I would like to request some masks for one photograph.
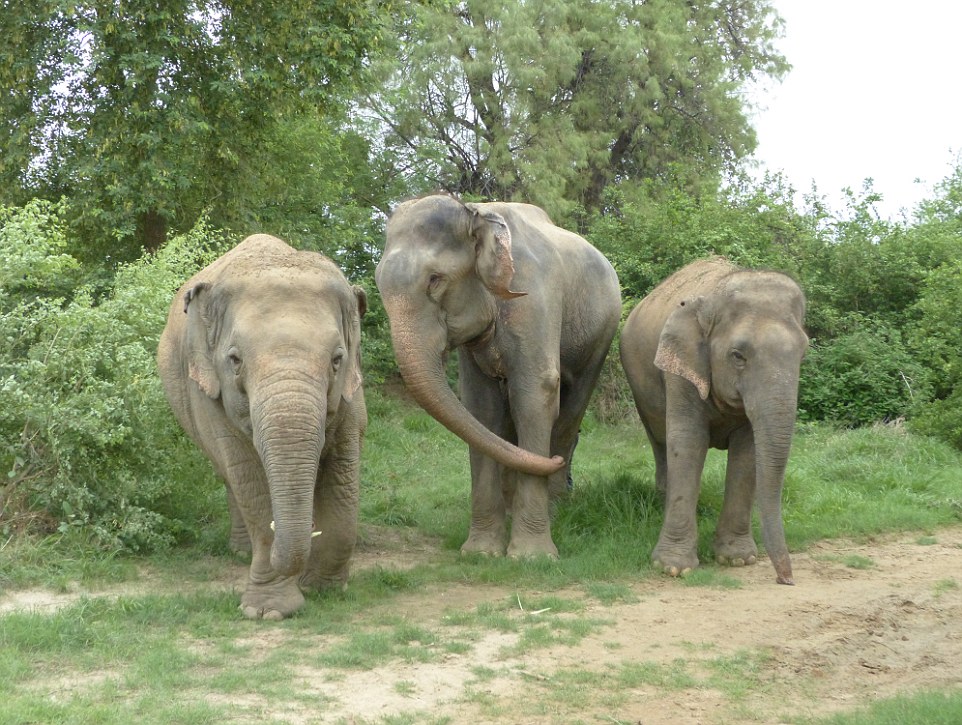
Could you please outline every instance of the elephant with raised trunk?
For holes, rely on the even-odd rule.
[[[751,531],[751,508],[757,496],[765,547],[781,584],[793,584],[792,566],[783,531],[781,496],[796,416],[799,369],[809,341],[803,329],[805,298],[795,281],[778,272],[739,269],[720,257],[692,263],[665,280],[632,311],[621,334],[621,359],[642,421],[654,452],[657,488],[666,493],[664,523],[652,557],[655,564],[674,577],[698,566],[696,511],[703,466],[709,447],[729,450],[724,497],[714,542],[716,560],[734,566],[755,563],[758,552]]]
[[[282,619],[297,610],[305,602],[300,587],[344,587],[356,540],[361,446],[367,420],[360,371],[360,319],[367,307],[364,291],[350,285],[338,267],[318,253],[297,251],[275,237],[255,234],[187,281],[176,294],[158,349],[159,370],[172,410],[189,437],[202,449],[226,483],[231,522],[231,547],[252,553],[249,579],[240,604],[247,618]]]
[[[400,204],[387,223],[385,250],[375,275],[390,321],[393,345],[400,371],[411,394],[424,409],[469,445],[472,482],[470,533],[461,551],[520,557],[558,554],[550,532],[550,492],[564,492],[578,429],[620,319],[620,288],[615,272],[603,255],[579,236],[555,226],[540,207],[516,203],[465,204],[448,195],[434,195]],[[447,383],[444,364],[445,352],[458,348],[460,401]],[[505,549],[507,514],[511,515],[510,538]]]

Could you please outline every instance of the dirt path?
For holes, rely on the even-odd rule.
[[[951,528],[926,539],[914,533],[862,545],[836,541],[819,544],[794,558],[797,587],[778,586],[769,563],[729,571],[738,588],[700,587],[661,578],[636,585],[637,603],[616,605],[591,604],[585,614],[614,622],[572,647],[539,648],[521,657],[503,656],[517,636],[489,632],[469,652],[438,665],[393,665],[349,676],[323,693],[364,692],[363,701],[353,700],[324,722],[335,722],[340,717],[374,720],[392,713],[415,711],[450,717],[454,723],[535,723],[612,722],[651,725],[690,723],[781,723],[788,717],[827,715],[897,694],[962,685],[962,528]],[[477,607],[478,591],[460,587],[426,595],[406,596],[391,605],[415,620],[443,606],[454,610]],[[655,684],[632,684],[624,674],[639,669],[650,672]],[[484,599],[503,600],[510,592],[485,590]],[[479,683],[478,667],[492,670],[496,675]],[[746,692],[738,692],[738,680],[744,672]],[[571,693],[585,681],[584,694]],[[685,673],[696,682],[685,688]]]
[[[435,663],[390,663],[369,671],[300,669],[297,677],[326,704],[320,710],[277,713],[277,722],[374,723],[389,715],[414,712],[414,722],[491,723],[641,723],[645,725],[721,723],[776,723],[852,709],[881,698],[922,689],[958,687],[962,684],[962,527],[952,527],[929,536],[900,535],[865,544],[827,541],[793,557],[797,587],[777,586],[769,563],[725,572],[739,584],[731,588],[696,586],[660,578],[636,584],[632,603],[605,604],[589,598],[586,611],[558,616],[603,620],[574,646],[558,645],[517,653],[518,633],[476,628],[466,652],[442,655]],[[423,628],[449,634],[443,618],[454,612],[475,612],[481,602],[503,603],[517,594],[495,587],[452,586],[399,596],[390,601],[390,612]],[[16,609],[56,607],[74,596],[15,591],[0,597],[0,613]],[[390,565],[387,550],[368,544],[358,557],[358,566]],[[427,551],[392,552],[390,558],[407,564]],[[583,600],[584,591],[574,590],[551,595]],[[533,613],[519,609],[510,616],[531,618]]]

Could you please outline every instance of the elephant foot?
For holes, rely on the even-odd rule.
[[[698,567],[699,561],[694,547],[679,547],[671,548],[659,543],[652,555],[652,561],[655,567],[661,569],[663,573],[673,577],[685,576]]]
[[[548,537],[528,538],[520,538],[513,537],[509,545],[507,552],[507,557],[518,559],[542,557],[547,557],[553,559],[559,559],[558,550],[549,535]]]
[[[493,532],[481,532],[472,530],[469,534],[468,538],[462,546],[460,551],[462,555],[471,554],[480,554],[486,556],[499,557],[504,556],[505,552],[504,537],[503,531]]]
[[[722,536],[716,536],[713,546],[716,562],[721,565],[736,567],[751,565],[757,563],[757,548],[751,536]]]
[[[241,599],[240,609],[246,618],[278,621],[288,617],[303,606],[305,600],[297,585],[295,577],[287,577],[270,583],[260,584],[249,583]]]
[[[679,566],[665,563],[656,558],[653,558],[653,563],[656,568],[660,568],[664,574],[675,578],[684,577],[691,573],[697,566]]]

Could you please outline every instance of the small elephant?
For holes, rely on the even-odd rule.
[[[241,599],[241,610],[247,618],[283,619],[305,603],[300,587],[345,587],[357,532],[360,452],[367,421],[360,369],[360,319],[367,307],[364,290],[351,286],[338,268],[321,254],[294,250],[281,240],[267,235],[253,235],[186,282],[176,294],[158,347],[158,366],[163,385],[174,414],[190,438],[203,450],[226,485],[231,522],[231,547],[252,552],[249,580]]]
[[[796,416],[799,370],[809,341],[803,329],[805,302],[803,292],[791,278],[776,272],[739,269],[720,257],[692,263],[666,279],[631,312],[621,335],[621,358],[640,416],[654,452],[657,488],[666,494],[664,523],[652,557],[655,564],[674,577],[698,566],[696,508],[707,447],[729,450],[724,499],[714,541],[716,561],[734,566],[755,563],[758,552],[751,531],[751,509],[757,491],[764,542],[780,584],[794,584],[791,563],[784,535],[781,510],[781,496]]]
[[[581,237],[555,226],[541,208],[519,203],[465,204],[448,195],[434,195],[400,204],[388,221],[384,253],[375,277],[390,321],[392,340],[400,371],[413,398],[430,414],[469,445],[472,482],[470,533],[461,551],[517,557],[559,554],[550,534],[550,495],[564,492],[578,429],[620,319],[620,286],[614,270],[605,257]],[[460,401],[447,384],[443,359],[447,350],[458,349]],[[511,513],[510,541],[505,549],[506,516]]]

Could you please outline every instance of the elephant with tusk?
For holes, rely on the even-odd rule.
[[[605,257],[580,236],[555,226],[541,208],[519,203],[466,204],[448,195],[434,195],[402,203],[389,218],[384,251],[375,278],[390,320],[392,340],[401,375],[416,401],[432,416],[469,444],[472,479],[470,533],[461,551],[520,557],[559,554],[550,534],[550,492],[563,492],[579,427],[620,319],[620,286],[614,270]],[[446,351],[458,349],[460,400],[448,386],[443,363]],[[507,514],[511,515],[510,539],[505,547]]]
[[[360,370],[360,319],[367,307],[363,289],[351,286],[338,268],[319,253],[297,251],[268,234],[251,236],[186,282],[175,296],[157,351],[160,375],[173,412],[191,439],[203,450],[226,485],[232,527],[231,547],[252,552],[248,583],[241,599],[241,609],[248,618],[283,619],[305,602],[300,587],[344,587],[356,540],[361,446],[367,420]]]

